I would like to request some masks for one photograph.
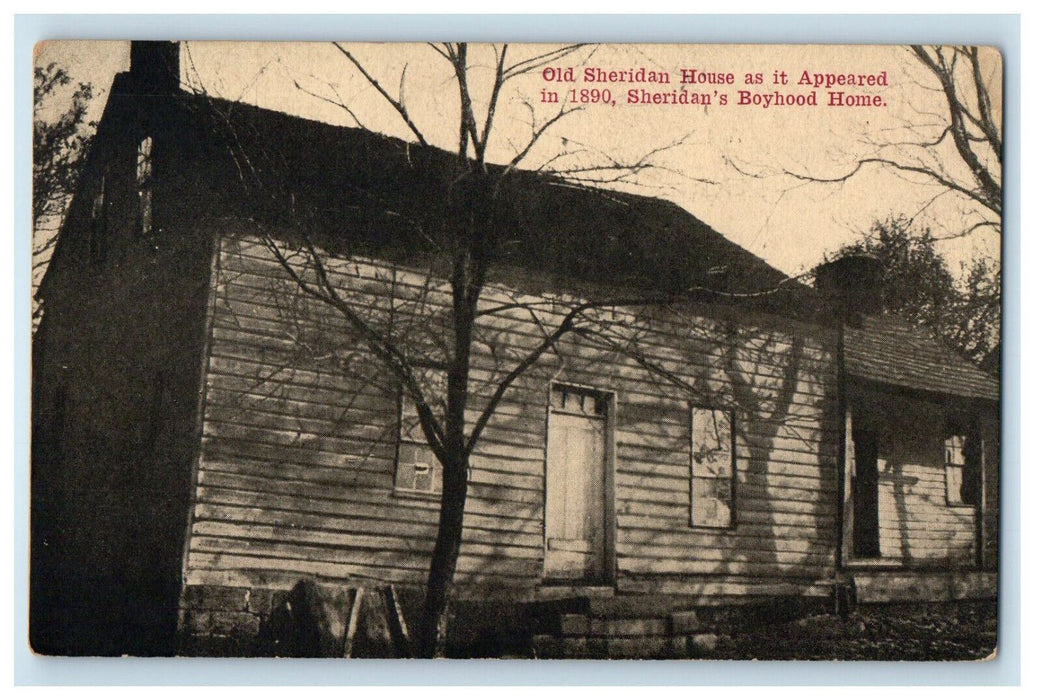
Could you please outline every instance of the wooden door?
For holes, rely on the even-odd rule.
[[[545,578],[558,580],[599,581],[605,577],[605,463],[606,425],[608,401],[604,395],[574,388],[554,387],[549,414],[546,478]]]

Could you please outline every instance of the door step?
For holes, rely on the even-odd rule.
[[[704,599],[687,599],[681,596],[641,595],[586,598],[581,596],[534,603],[530,609],[533,653],[539,658],[659,659],[680,658],[702,658],[712,655],[724,637],[746,630],[779,623],[802,616],[830,602],[828,598],[808,599],[780,598],[769,602],[760,601],[741,604],[707,605]]]

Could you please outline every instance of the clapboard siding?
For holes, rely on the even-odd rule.
[[[200,518],[220,517],[218,506],[243,507],[327,517],[344,517],[364,515],[383,519],[380,508],[387,503],[386,490],[359,490],[352,492],[350,498],[315,498],[233,489],[226,489],[203,486],[199,490],[200,502],[196,507],[196,513]],[[524,531],[534,524],[541,529],[541,508],[536,509],[520,504],[492,502],[486,499],[474,498],[468,509],[465,527],[479,527],[500,531],[516,526],[512,532]],[[437,522],[437,501],[416,499],[412,502],[401,504],[400,517],[402,522],[426,518],[426,522]],[[212,505],[215,510],[205,510]]]
[[[881,435],[878,513],[880,559],[908,567],[942,564],[947,565],[973,565],[977,556],[976,513],[974,507],[948,503],[944,461],[944,428],[948,410],[944,403],[863,387],[855,387],[851,394],[852,408],[860,425],[875,430]],[[849,472],[854,469],[853,438],[848,436],[847,499],[851,498],[851,482]],[[852,509],[848,509],[845,531],[846,546],[850,547],[853,518]],[[855,565],[860,564],[848,554],[846,559]]]
[[[565,337],[505,394],[473,457],[457,584],[531,590],[542,579],[546,409],[551,383],[564,382],[609,391],[614,397],[613,436],[616,577],[640,587],[657,578],[674,586],[679,579],[709,581],[821,579],[830,573],[836,490],[829,391],[835,369],[822,341],[796,325],[725,321],[695,308],[656,316],[620,308],[599,312],[600,323],[615,319],[621,342],[639,335],[637,355],[601,338]],[[294,577],[423,582],[436,528],[438,500],[394,493],[394,477],[399,399],[397,387],[332,308],[304,297],[266,250],[251,239],[223,238],[212,281],[215,291],[200,460],[185,576],[187,583],[291,583]],[[428,358],[437,360],[441,340],[428,321],[447,314],[448,290],[415,271],[359,261],[330,260],[329,273],[347,304],[373,322],[391,326],[401,337],[419,332]],[[554,328],[567,310],[562,304],[489,285],[473,348],[472,397],[466,420],[472,425],[496,383],[528,350],[543,340],[543,328]],[[736,525],[730,530],[690,527],[690,405],[733,408],[736,413]],[[532,310],[498,307],[525,301]]]

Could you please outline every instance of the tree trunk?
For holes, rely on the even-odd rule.
[[[430,567],[417,647],[421,658],[434,658],[444,655],[447,604],[459,554],[462,533],[464,509],[467,491],[467,480],[468,466],[467,459],[453,455],[450,464],[444,465],[443,487],[438,531]]]
[[[444,427],[443,485],[438,530],[429,573],[418,647],[422,658],[433,658],[444,655],[447,604],[460,551],[469,467],[465,422],[470,368],[470,357],[477,303],[483,285],[488,258],[487,252],[489,229],[490,183],[483,173],[472,171],[453,186],[449,193],[450,209],[454,212],[449,226],[457,232],[452,280],[454,352],[447,373],[447,402]]]

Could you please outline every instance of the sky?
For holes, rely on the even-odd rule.
[[[628,45],[586,46],[546,66],[553,70],[520,76],[505,86],[498,103],[489,160],[507,163],[529,139],[533,128],[555,115],[570,97],[589,100],[581,109],[562,118],[544,133],[521,167],[583,166],[611,159],[654,164],[623,189],[672,200],[735,242],[792,276],[812,269],[829,252],[856,239],[877,220],[903,213],[945,238],[964,229],[975,217],[964,201],[927,184],[880,168],[867,168],[843,184],[805,183],[787,172],[829,179],[848,172],[859,157],[878,151],[878,144],[915,140],[941,132],[937,124],[944,105],[928,73],[900,46]],[[333,44],[324,43],[185,42],[182,46],[182,82],[194,90],[333,123],[363,127],[405,138],[413,138],[398,115]],[[459,98],[449,66],[431,47],[420,44],[362,44],[350,46],[350,50],[391,95],[402,98],[427,141],[451,150],[457,142]],[[129,67],[129,43],[61,41],[37,45],[37,64],[59,62],[75,80],[94,83],[96,96],[91,116],[98,119],[114,74]],[[984,229],[972,236],[943,241],[937,245],[954,268],[980,254],[998,258],[999,234]],[[478,107],[488,100],[495,58],[488,45],[473,45],[469,75]],[[682,93],[707,96],[712,104],[628,104],[629,91],[644,89],[669,102]],[[994,89],[993,103],[1001,105],[1001,65],[997,52],[985,53],[985,75]],[[808,76],[853,75],[860,86],[799,85],[804,70]],[[871,106],[827,106],[830,90],[877,101]],[[552,47],[525,44],[511,46],[508,63],[541,54]],[[584,82],[586,70],[616,73],[621,82]],[[807,100],[813,92],[817,105],[764,106],[768,99]],[[951,152],[940,152],[941,163],[957,170],[960,164]],[[638,82],[653,74],[669,78],[669,83]],[[680,85],[685,74],[697,82]],[[60,94],[48,108],[58,110]]]

